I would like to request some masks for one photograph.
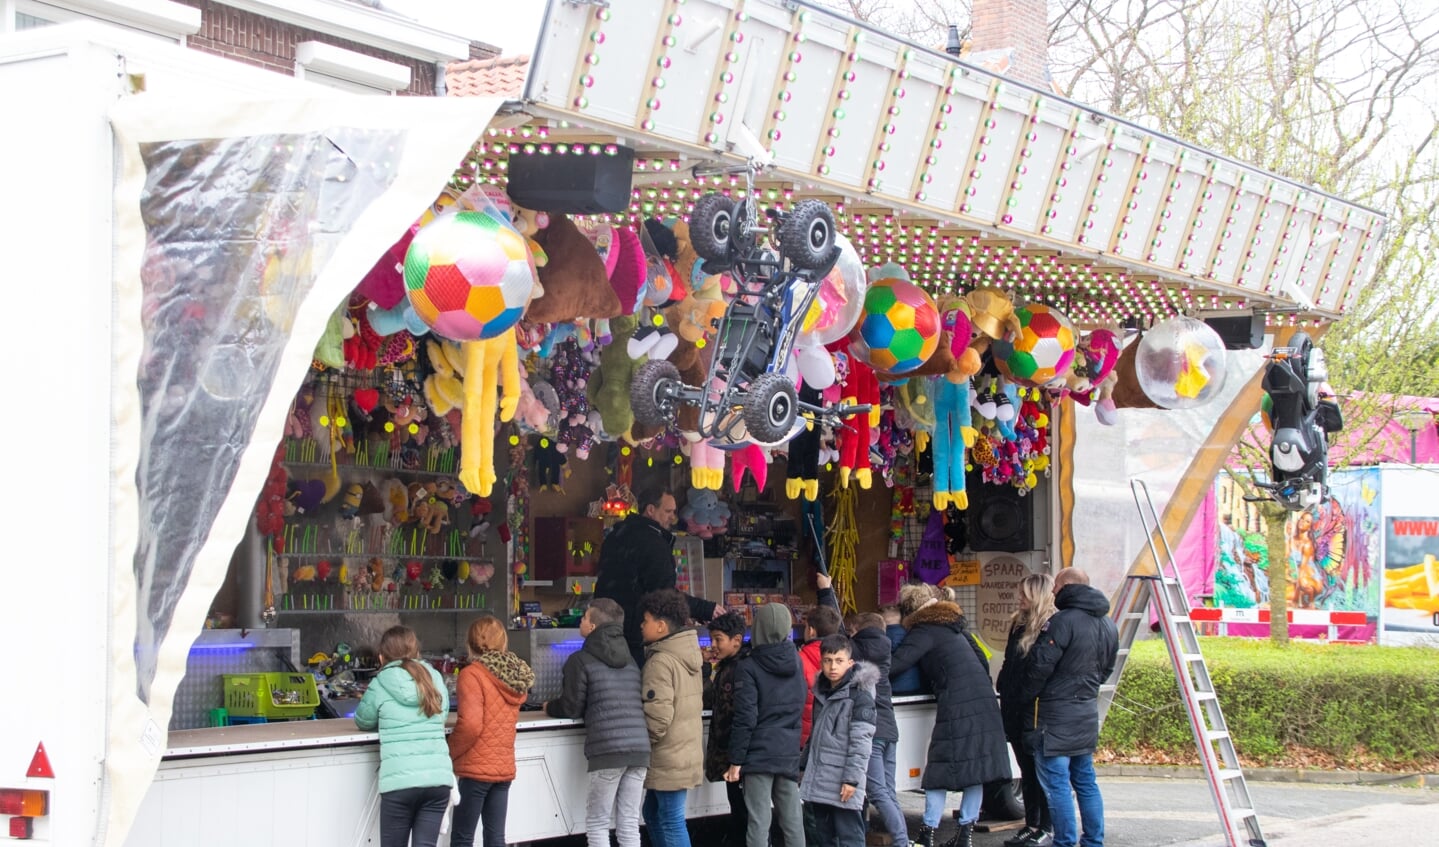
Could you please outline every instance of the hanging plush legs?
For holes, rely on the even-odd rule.
[[[493,454],[497,408],[497,391],[501,392],[498,402],[498,416],[502,422],[513,418],[520,397],[520,376],[515,334],[513,328],[494,338],[464,343],[465,367],[463,416],[461,431],[461,468],[459,479],[469,492],[488,498],[497,479],[494,467]]]
[[[707,440],[702,439],[691,443],[690,459],[691,463],[691,484],[693,488],[719,491],[722,486],[726,453],[716,448]]]
[[[804,493],[807,500],[815,500],[818,495],[818,461],[822,434],[820,425],[815,419],[810,414],[806,418],[806,427],[788,443],[786,494],[790,499],[798,499]],[[818,406],[822,403],[822,392],[806,384],[799,390],[799,403]]]
[[[767,485],[768,461],[767,449],[751,443],[731,452],[731,473],[733,489],[737,494],[740,490],[746,470],[755,479],[758,491],[763,491]]]
[[[936,509],[942,510],[953,504],[958,509],[966,509],[968,505],[965,471],[967,448],[974,444],[977,432],[972,425],[970,398],[971,389],[968,378],[955,382],[945,378],[935,380],[934,396],[936,419],[933,452],[934,473],[933,478],[933,502]]]
[[[840,487],[847,487],[851,473],[862,488],[869,489],[873,483],[869,457],[871,439],[870,434],[871,427],[877,427],[881,416],[878,381],[872,369],[860,362],[852,361],[844,382],[843,399],[844,404],[871,404],[871,411],[867,414],[861,413],[845,419],[845,426],[839,435],[840,463]]]

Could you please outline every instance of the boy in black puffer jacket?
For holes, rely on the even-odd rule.
[[[792,640],[793,620],[787,606],[767,603],[755,611],[750,655],[738,663],[735,674],[734,717],[729,740],[729,768],[724,778],[732,784],[742,779],[748,822],[746,843],[751,847],[763,847],[769,843],[771,816],[777,819],[787,847],[798,847],[805,843],[798,779],[801,763],[801,711],[810,695],[796,647]]]
[[[750,653],[751,647],[743,641],[746,627],[743,615],[731,611],[717,617],[708,624],[710,643],[707,658],[714,662],[713,676],[704,688],[704,707],[712,711],[705,753],[705,780],[712,782],[723,781],[730,765],[729,746],[734,715],[734,694],[736,670],[740,661]],[[724,844],[728,847],[739,847],[745,843],[747,835],[747,813],[741,783],[726,781],[726,791],[731,813],[724,823]]]
[[[623,629],[624,612],[614,600],[599,598],[592,601],[580,623],[585,645],[565,660],[561,697],[545,704],[545,712],[555,718],[584,718],[586,732],[585,749],[589,773],[586,822],[588,847],[609,847],[609,831],[613,823],[619,847],[640,847],[639,827],[646,775],[650,757],[650,742],[642,704],[640,671],[629,652]]]
[[[896,748],[899,738],[889,677],[892,650],[890,638],[886,633],[884,620],[878,613],[868,612],[851,615],[845,620],[850,633],[854,660],[874,665],[880,671],[875,692],[876,726],[871,757],[868,764],[866,794],[868,802],[876,808],[881,827],[892,836],[894,847],[908,847],[909,841],[904,815],[898,803],[896,788]]]

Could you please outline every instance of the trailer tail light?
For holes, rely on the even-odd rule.
[[[9,837],[13,839],[22,840],[30,840],[33,836],[33,823],[31,817],[11,817],[9,823]]]
[[[45,816],[48,812],[48,792],[41,790],[19,789],[0,789],[0,815],[31,817]]]

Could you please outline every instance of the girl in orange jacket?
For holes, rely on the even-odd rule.
[[[520,707],[534,681],[534,672],[522,659],[508,651],[507,633],[502,623],[492,615],[482,615],[470,625],[467,640],[470,663],[460,672],[457,691],[458,721],[448,740],[461,800],[455,811],[451,847],[473,847],[477,823],[482,825],[484,847],[504,847],[509,787],[516,775],[515,750],[516,724]]]

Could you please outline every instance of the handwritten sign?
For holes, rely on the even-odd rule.
[[[1022,560],[1008,556],[999,556],[982,565],[977,598],[977,613],[971,619],[971,623],[990,646],[1001,655],[1007,640],[1011,617],[1019,608],[1019,582],[1032,572]],[[1001,662],[995,660],[991,665],[991,671],[996,674]]]
[[[941,586],[958,586],[979,585],[982,581],[981,561],[977,560],[956,560],[951,560],[951,567],[950,574],[941,581]]]

